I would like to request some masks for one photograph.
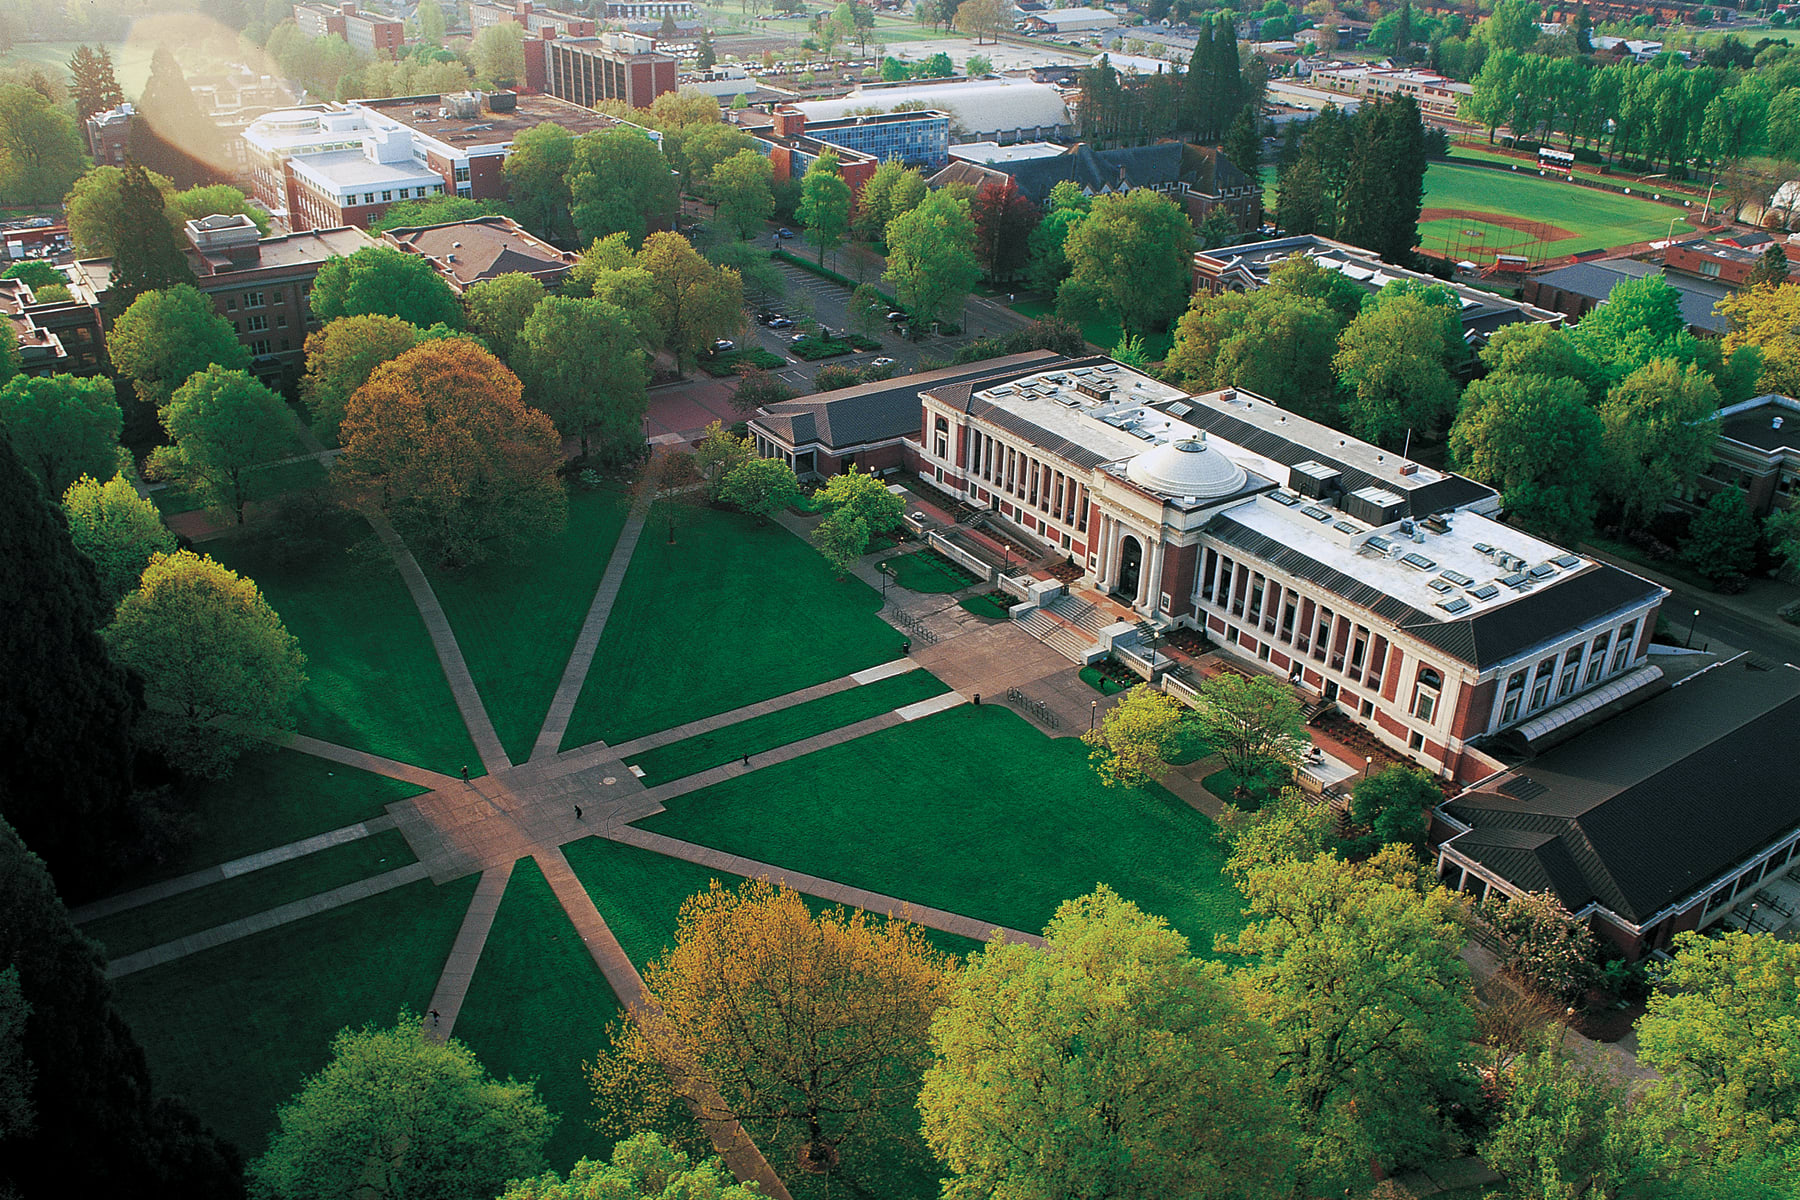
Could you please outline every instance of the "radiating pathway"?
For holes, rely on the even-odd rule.
[[[633,554],[645,526],[651,500],[647,495],[634,503],[614,548],[530,756],[533,761],[557,754],[582,690],[612,607],[620,591]]]
[[[1007,940],[1041,947],[1044,943],[1040,936],[829,880],[629,826],[623,826],[604,833],[607,839],[747,878],[766,878],[802,893],[878,915],[901,918],[912,923],[985,942],[997,931],[1006,935]]]
[[[513,862],[490,868],[484,872],[466,913],[424,1017],[426,1035],[442,1040],[450,1037],[514,868]]]
[[[287,734],[275,739],[275,744],[383,776],[402,780],[433,789],[455,782],[453,777],[385,757],[300,734]]]

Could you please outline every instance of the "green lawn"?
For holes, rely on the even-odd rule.
[[[292,750],[263,750],[243,755],[228,779],[187,783],[179,797],[182,809],[192,820],[192,830],[171,857],[120,882],[117,892],[279,846],[381,815],[386,805],[425,790],[414,784],[364,772]]]
[[[299,559],[288,556],[270,539],[210,542],[205,548],[215,559],[255,580],[308,657],[308,684],[296,709],[300,732],[453,775],[466,763],[477,773],[481,768],[417,608],[384,551],[343,549],[372,536],[360,521],[344,521],[330,549]]]
[[[1123,334],[1117,321],[1096,311],[1085,315],[1078,323],[1085,340],[1105,353],[1109,353],[1116,348]],[[1150,361],[1159,362],[1166,358],[1172,345],[1173,332],[1151,333],[1144,336],[1145,351]],[[1010,306],[1014,311],[1034,319],[1055,315],[1054,300],[1030,299],[1018,302]]]
[[[948,686],[927,671],[918,670],[863,685],[652,750],[634,757],[632,761],[645,772],[645,784],[657,784],[735,761],[746,753],[754,755],[864,720],[948,691]]]
[[[255,488],[253,504],[296,490],[320,486],[326,481],[326,470],[316,459],[307,458],[283,463],[259,471],[254,479]],[[151,499],[161,513],[167,516],[205,508],[204,499],[187,491],[179,484],[173,482],[151,493]],[[304,452],[305,448],[296,438],[292,448],[295,454]]]
[[[1441,208],[1498,214],[1557,227],[1570,236],[1551,233],[1543,246],[1531,249],[1537,238],[1533,234],[1445,218],[1420,222],[1420,246],[1426,250],[1459,252],[1479,262],[1498,251],[1555,256],[1658,239],[1669,235],[1671,218],[1685,214],[1686,210],[1648,200],[1585,188],[1560,179],[1542,178],[1532,171],[1511,172],[1448,162],[1433,162],[1426,175],[1424,209]],[[1694,231],[1684,218],[1674,221],[1677,235]],[[1484,237],[1472,240],[1461,233],[1468,228],[1482,229]]]
[[[563,532],[508,562],[495,561],[462,571],[429,570],[433,589],[445,609],[488,713],[513,763],[526,762],[627,515],[631,501],[615,490],[575,488],[570,494],[568,523]]]
[[[892,574],[898,585],[912,591],[924,593],[950,593],[972,585],[976,580],[968,573],[935,552],[926,550],[894,557],[883,562],[882,568]]]
[[[759,525],[738,513],[683,506],[677,510],[676,543],[669,545],[664,511],[658,506],[636,551],[562,745],[572,748],[598,739],[619,742],[835,678],[894,658],[900,649],[900,634],[879,619],[880,594],[853,576],[840,580],[809,543],[776,524]]]
[[[1203,952],[1210,952],[1214,933],[1239,929],[1241,898],[1219,871],[1224,857],[1210,821],[1162,789],[1123,790],[1102,788],[1086,762],[1086,749],[1075,739],[1048,740],[1010,711],[991,705],[953,709],[671,800],[669,810],[639,823],[644,828],[1017,929],[1039,931],[1059,903],[1105,882],[1149,911],[1168,917]]]
[[[387,830],[359,840],[335,846],[85,924],[82,931],[101,942],[114,959],[416,862],[416,858],[398,830]]]
[[[565,1174],[580,1157],[604,1158],[611,1152],[607,1139],[588,1127],[592,1098],[581,1067],[603,1045],[605,1027],[621,1011],[615,996],[532,859],[526,858],[515,867],[456,1024],[455,1036],[470,1046],[493,1075],[535,1079],[546,1104],[561,1118],[547,1151],[552,1167]]]
[[[151,59],[156,46],[146,41],[107,44],[114,66],[116,76],[127,99],[137,99],[149,76]],[[0,64],[57,68],[65,82],[70,80],[67,64],[79,42],[16,42],[0,58]],[[191,76],[193,72],[191,63],[183,63]],[[99,50],[103,43],[92,42],[93,49]]]
[[[143,1046],[159,1093],[184,1097],[204,1121],[236,1144],[248,1159],[263,1152],[279,1106],[328,1060],[331,1040],[342,1027],[392,1023],[403,1005],[421,1013],[429,1002],[477,881],[472,876],[441,887],[422,881],[301,921],[120,979],[112,985],[119,1008]]]

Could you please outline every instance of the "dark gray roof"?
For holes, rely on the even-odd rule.
[[[1388,476],[1376,476],[1296,440],[1209,405],[1196,405],[1183,419],[1235,445],[1290,467],[1314,459],[1340,470],[1346,494],[1372,485],[1402,493],[1409,503],[1407,514],[1419,518],[1460,508],[1495,495],[1494,490],[1469,478],[1447,472],[1431,483],[1411,487]]]
[[[1022,374],[1041,369],[1061,357],[1051,351],[1040,350],[845,388],[767,406],[753,417],[753,423],[792,447],[817,444],[834,449],[918,436],[922,425],[919,392],[1008,370]]]
[[[1442,620],[1237,521],[1227,511],[1209,521],[1204,531],[1221,541],[1365,609],[1455,659],[1481,670],[1512,660],[1527,650],[1589,625],[1601,617],[1651,597],[1660,587],[1602,562],[1520,596],[1503,605],[1459,619]]]
[[[953,162],[930,179],[933,187],[953,182],[980,184],[1010,174],[1023,194],[1041,205],[1058,182],[1074,181],[1093,193],[1172,184],[1180,180],[1183,150],[1180,141],[1156,144],[1096,151],[1086,143],[1079,143],[1064,153],[1058,153],[1039,158],[979,164]]]
[[[1800,737],[1800,672],[1787,665],[1758,670],[1741,658],[1709,669],[1533,760],[1502,781],[1462,795],[1443,806],[1445,814],[1472,828],[1450,842],[1460,852],[1523,890],[1552,890],[1571,912],[1597,901],[1636,925],[1686,898],[1800,826],[1800,793],[1796,792],[1791,748]],[[1518,775],[1537,786],[1518,786]]]
[[[1786,398],[1771,394],[1756,398],[1760,402],[1754,407],[1745,407],[1723,418],[1720,429],[1721,437],[1767,452],[1785,450],[1793,454],[1800,445],[1800,411]],[[1776,428],[1773,421],[1777,417],[1782,418],[1782,428]]]
[[[1718,300],[1732,291],[1727,286],[1705,283],[1680,275],[1667,275],[1659,265],[1629,260],[1609,260],[1572,264],[1535,277],[1539,283],[1571,294],[1602,301],[1609,296],[1613,287],[1624,281],[1660,274],[1680,295],[1680,307],[1684,321],[1692,328],[1709,330],[1721,333],[1726,332],[1726,321],[1713,309]]]

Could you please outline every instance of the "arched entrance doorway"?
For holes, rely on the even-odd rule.
[[[1135,536],[1128,534],[1122,537],[1119,566],[1114,589],[1115,593],[1125,597],[1134,605],[1139,588],[1143,557],[1142,545]]]

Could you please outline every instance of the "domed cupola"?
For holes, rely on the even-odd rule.
[[[1168,496],[1213,499],[1228,497],[1242,489],[1247,483],[1247,472],[1220,452],[1210,448],[1202,434],[1197,437],[1180,439],[1148,450],[1131,459],[1126,468],[1126,478],[1145,488]]]

